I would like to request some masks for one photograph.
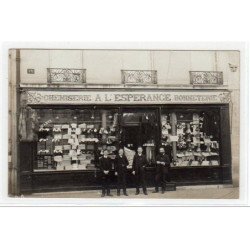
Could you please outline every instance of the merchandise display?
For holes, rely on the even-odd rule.
[[[220,117],[218,109],[210,109],[208,110],[191,108],[187,110],[183,109],[162,109],[159,121],[154,112],[126,112],[121,115],[122,119],[119,119],[118,109],[36,109],[39,125],[37,132],[37,157],[35,170],[43,171],[52,170],[94,170],[98,167],[99,159],[103,154],[103,150],[108,150],[109,157],[114,160],[118,149],[122,144],[126,152],[127,158],[134,154],[138,145],[142,146],[149,164],[154,164],[156,151],[160,144],[164,146],[167,154],[169,155],[171,162],[171,166],[178,167],[199,167],[220,166]]]
[[[215,111],[217,110],[204,112],[199,110],[195,110],[192,112],[182,112],[178,111],[173,112],[163,113],[161,117],[162,135],[162,145],[166,145],[170,144],[174,148],[173,152],[177,153],[173,155],[174,161],[174,166],[178,167],[199,166],[220,166],[219,141],[219,114]]]
[[[35,170],[57,170],[61,171],[66,170],[78,170],[95,169],[98,164],[98,160],[104,149],[108,149],[111,158],[114,158],[118,140],[117,115],[116,110],[65,110],[49,110],[46,112],[43,110],[36,110],[41,121],[38,132],[37,153],[37,166]],[[51,160],[48,162],[47,157]]]

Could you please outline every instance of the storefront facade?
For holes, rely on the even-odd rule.
[[[73,70],[69,70],[51,74],[59,68],[47,68],[47,82],[42,85],[31,83],[21,84],[17,91],[19,97],[18,122],[17,131],[19,135],[18,146],[18,182],[20,193],[93,189],[100,189],[100,182],[99,159],[104,149],[108,149],[109,155],[113,160],[118,149],[123,147],[131,165],[133,156],[138,146],[142,146],[148,162],[147,171],[147,180],[148,186],[154,186],[155,166],[155,158],[160,146],[164,147],[171,160],[170,176],[171,182],[180,185],[232,184],[231,118],[232,91],[227,87],[223,86],[223,71],[188,71],[191,83],[188,87],[159,85],[157,66],[154,70],[125,70],[121,68],[121,83],[116,85],[86,84],[88,80],[88,69]],[[134,178],[129,168],[128,173],[128,187],[134,187]],[[72,79],[81,80],[83,84],[73,85],[69,84]],[[116,178],[113,174],[113,187],[116,187]]]

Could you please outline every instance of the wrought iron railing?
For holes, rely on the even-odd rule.
[[[86,70],[84,69],[78,69],[60,68],[47,68],[47,79],[48,83],[73,83],[77,84],[86,83]]]
[[[223,83],[223,72],[217,71],[190,71],[190,83],[194,85],[222,85]]]
[[[157,71],[153,70],[123,70],[121,71],[122,75],[122,83],[127,84],[156,84],[157,82]]]

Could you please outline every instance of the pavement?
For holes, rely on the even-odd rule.
[[[121,196],[118,197],[116,194],[116,190],[111,190],[112,197],[107,197],[101,198],[101,191],[99,190],[80,191],[60,192],[35,193],[28,195],[22,196],[25,198],[94,198],[109,199],[111,198],[138,199],[239,199],[239,188],[231,185],[210,185],[208,186],[191,186],[177,187],[177,191],[168,191],[163,194],[161,192],[157,193],[152,193],[153,188],[148,188],[148,195],[144,195],[142,192],[138,195],[135,195],[135,189],[128,189],[127,191],[129,196],[124,196],[121,191]]]

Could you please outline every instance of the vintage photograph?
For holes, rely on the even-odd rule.
[[[46,198],[153,199],[239,199],[240,108],[240,51],[234,50],[168,50],[106,49],[16,49],[9,49],[9,142],[8,191],[9,197]]]

